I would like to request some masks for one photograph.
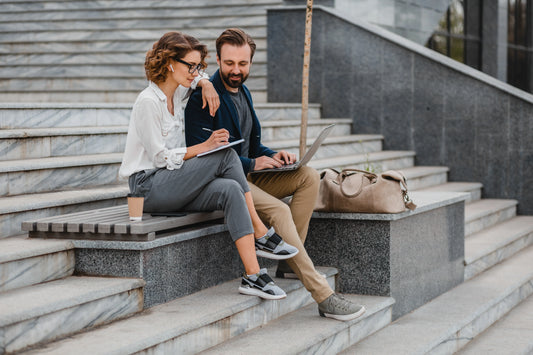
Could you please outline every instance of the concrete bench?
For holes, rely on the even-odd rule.
[[[157,233],[165,232],[182,227],[223,218],[223,211],[189,213],[184,216],[175,217],[161,216],[155,216],[145,213],[142,221],[129,221],[128,204],[116,206],[38,219],[33,221],[26,221],[22,223],[22,230],[29,232],[29,237],[41,238],[75,239],[98,240],[134,241],[147,241],[154,240]]]

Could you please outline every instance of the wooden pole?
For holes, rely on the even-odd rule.
[[[311,39],[312,17],[313,0],[307,0],[305,28],[304,54],[303,61],[302,86],[302,109],[301,124],[300,143],[299,156],[301,160],[306,150],[308,110],[308,104],[309,96],[308,92],[309,86],[309,73],[310,55]]]

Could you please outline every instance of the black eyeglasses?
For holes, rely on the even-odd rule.
[[[184,61],[180,59],[174,58],[174,60],[180,63],[187,65],[189,69],[188,70],[189,73],[193,75],[196,70],[200,75],[204,73],[203,69],[202,64],[194,65]]]

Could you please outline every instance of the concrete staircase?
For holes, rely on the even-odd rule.
[[[2,1],[0,5],[0,102],[133,102],[138,92],[146,86],[143,67],[146,50],[167,31],[182,31],[194,36],[207,45],[210,53],[208,73],[214,73],[216,66],[214,40],[226,27],[241,27],[253,36],[258,47],[254,60],[254,71],[247,82],[256,102],[266,102],[266,7],[280,5],[282,0],[227,0],[223,2],[208,0],[187,1],[183,0],[154,2],[146,0],[126,1],[117,0],[91,1],[41,1],[30,0],[26,1]]]
[[[397,169],[403,171],[412,190],[468,192],[470,196],[465,208],[465,283],[391,324],[390,307],[394,300],[379,297],[348,295],[369,307],[368,313],[363,319],[347,323],[321,319],[316,313],[316,307],[298,282],[279,280],[287,288],[300,290],[293,307],[277,313],[283,302],[263,302],[253,299],[265,313],[273,312],[272,318],[264,319],[265,315],[256,316],[254,312],[241,314],[242,303],[230,307],[220,300],[236,298],[247,305],[251,298],[237,296],[236,289],[237,280],[147,310],[139,315],[79,334],[38,349],[37,353],[64,354],[69,349],[87,349],[87,353],[105,353],[94,340],[107,334],[105,344],[118,353],[147,352],[157,349],[170,354],[176,349],[191,349],[190,353],[207,350],[214,353],[232,353],[257,343],[253,339],[264,337],[265,346],[275,347],[282,353],[317,351],[328,353],[359,351],[358,345],[373,352],[372,344],[383,344],[390,334],[419,314],[433,324],[440,317],[444,322],[423,340],[415,337],[406,353],[436,349],[448,343],[444,353],[450,353],[466,343],[461,334],[475,326],[477,330],[465,338],[470,339],[487,328],[533,292],[533,274],[531,266],[533,231],[533,217],[516,215],[516,201],[481,199],[481,184],[447,182],[447,167],[422,167],[414,165],[415,153],[382,151],[382,137],[378,135],[350,135],[350,119],[320,119],[320,107],[313,104],[309,129],[310,140],[327,124],[334,122],[338,125],[310,164],[315,168],[351,166],[379,169]],[[44,216],[60,210],[86,209],[96,204],[123,203],[128,188],[114,180],[104,181],[84,178],[85,168],[78,170],[79,161],[97,166],[103,164],[90,160],[95,156],[102,161],[109,161],[109,176],[115,176],[120,160],[121,143],[127,131],[119,119],[127,118],[127,108],[100,109],[96,107],[40,109],[34,118],[63,117],[63,127],[5,129],[2,141],[11,159],[2,162],[7,182],[13,171],[18,175],[8,187],[15,189],[19,180],[28,174],[24,167],[27,161],[41,164],[32,178],[27,178],[17,194],[5,193],[2,202],[8,211],[1,216],[3,229],[12,220],[22,221],[35,214]],[[11,341],[3,346],[5,352],[11,352],[85,330],[114,319],[80,321],[78,326],[59,327],[66,315],[108,292],[112,298],[114,288],[119,293],[135,292],[137,303],[142,294],[142,281],[72,276],[75,250],[69,242],[45,240],[31,240],[19,235],[20,225],[13,224],[0,242],[0,265],[3,283],[0,295],[1,325],[16,328],[35,323],[34,318],[45,319],[43,313],[50,316],[53,332],[43,334],[38,326],[36,338],[29,342]],[[265,143],[276,149],[298,150],[299,114],[298,105],[278,104],[258,104],[258,113],[263,119]],[[189,320],[178,328],[173,308],[195,314],[212,302],[223,308],[206,312],[216,314],[221,319],[210,320],[189,337]],[[239,325],[258,316],[260,323],[215,337],[214,343],[204,341],[213,329],[226,329],[227,311],[239,319]],[[124,318],[142,309],[109,302],[110,312]],[[111,340],[132,326],[145,336],[133,336],[138,342]],[[64,179],[73,185],[62,192],[60,183],[47,191],[45,183],[49,174],[58,174],[50,180]],[[78,127],[69,120],[84,114],[75,110],[86,110],[88,127]],[[17,308],[12,305],[27,296],[29,309]],[[288,342],[286,348],[280,346],[277,331],[282,331]],[[91,116],[98,117],[110,126],[102,126],[91,122]],[[447,315],[432,319],[436,308]],[[303,322],[310,328],[300,329],[293,324]],[[25,159],[23,152],[41,155]],[[106,145],[106,134],[112,135],[111,144]],[[91,289],[83,294],[80,283]],[[159,320],[153,314],[169,313]],[[41,146],[38,152],[24,147]],[[455,301],[467,296],[469,303]],[[79,154],[62,157],[65,151]],[[147,327],[157,327],[157,332],[149,332]],[[103,118],[106,112],[110,118],[123,117],[116,120]],[[51,297],[59,292],[67,298]],[[203,299],[206,292],[212,301],[207,302]],[[328,268],[330,277],[337,272]],[[460,307],[454,314],[453,305]],[[218,303],[212,300],[222,296]],[[44,298],[33,297],[42,293]],[[166,334],[164,340],[158,334]],[[66,296],[74,292],[71,299]]]
[[[74,249],[70,242],[49,240],[43,241],[17,237],[0,239],[0,326],[1,332],[0,353],[12,353],[38,343],[49,342],[69,335],[79,331],[115,321],[141,311],[143,307],[143,287],[145,282],[141,279],[74,276]]]
[[[482,199],[481,183],[447,181],[448,168],[415,166],[415,152],[382,150],[382,135],[351,135],[351,119],[320,117],[320,105],[311,106],[309,130],[310,141],[323,126],[335,121],[336,128],[310,164],[316,168],[353,166],[377,171],[391,169],[404,171],[411,190],[468,192],[470,197],[465,207],[465,283],[391,323],[391,307],[394,300],[384,297],[346,295],[369,309],[361,319],[345,323],[319,318],[314,303],[298,281],[276,280],[288,293],[287,300],[267,302],[237,294],[237,279],[143,311],[143,280],[74,275],[75,248],[70,241],[30,240],[20,233],[20,223],[25,220],[125,203],[127,185],[117,179],[131,105],[137,93],[145,86],[142,68],[145,50],[167,30],[181,29],[202,39],[213,53],[215,37],[229,24],[242,27],[254,35],[259,47],[249,81],[262,122],[265,144],[275,149],[298,150],[300,105],[266,103],[266,28],[265,9],[282,1],[225,0],[223,5],[211,0],[187,1],[69,1],[15,0],[0,2],[0,100],[19,103],[0,105],[0,353],[29,352],[43,354],[198,353],[260,352],[258,342],[267,353],[408,353],[485,353],[486,349],[510,349],[505,342],[512,341],[512,353],[532,352],[530,311],[533,289],[533,217],[515,215],[518,201]],[[337,270],[323,267],[333,286]],[[505,331],[506,339],[496,343],[494,335]],[[215,57],[209,59],[211,73]],[[37,101],[74,103],[52,104]]]

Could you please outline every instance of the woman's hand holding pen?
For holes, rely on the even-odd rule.
[[[227,144],[229,143],[229,139],[230,137],[229,132],[225,129],[218,129],[220,130],[213,131],[211,135],[203,144],[204,144],[206,148],[205,152]]]

